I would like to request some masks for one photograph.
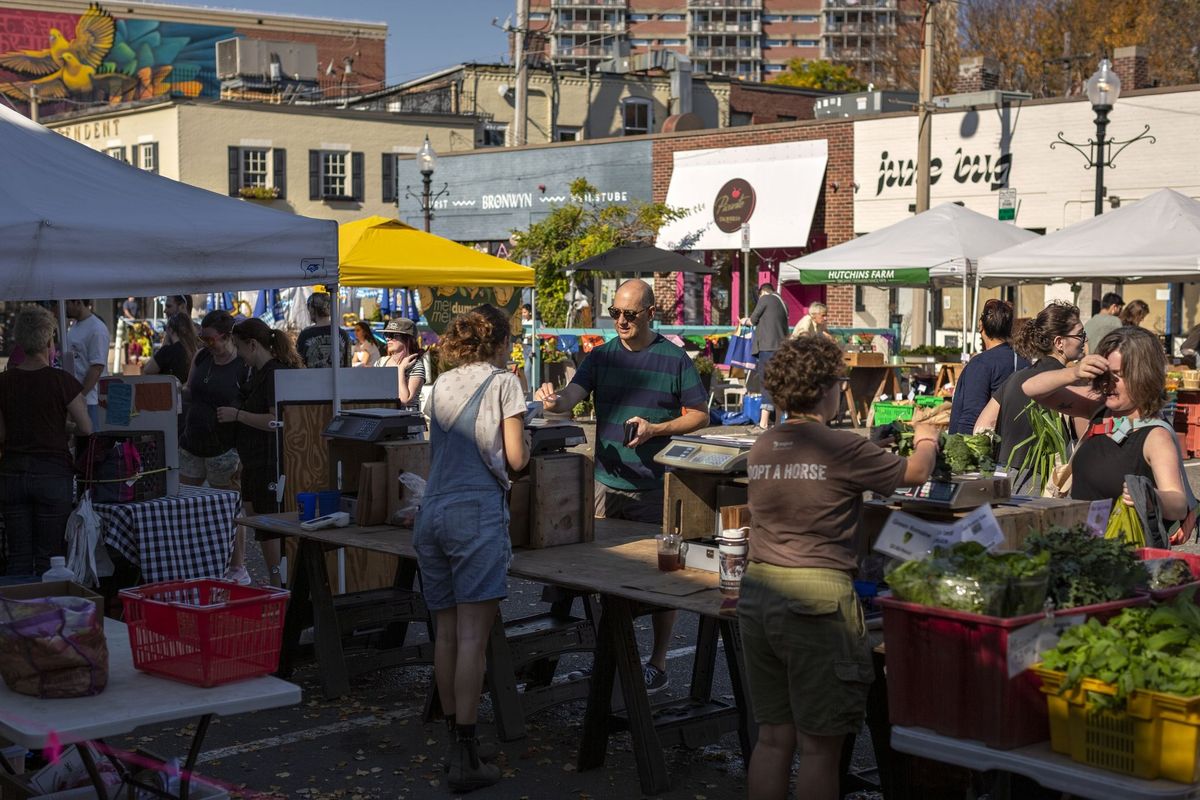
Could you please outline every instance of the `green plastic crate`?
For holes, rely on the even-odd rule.
[[[934,407],[932,408],[940,407],[946,400],[944,398],[933,396],[916,396],[914,399],[917,406],[925,408]]]
[[[897,420],[911,420],[915,410],[914,406],[881,401],[876,401],[873,405],[873,425],[885,425]]]

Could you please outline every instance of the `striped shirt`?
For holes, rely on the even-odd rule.
[[[617,337],[592,350],[582,363],[571,383],[593,394],[597,424],[597,440],[595,450],[595,479],[610,488],[639,491],[660,487],[664,468],[652,460],[666,445],[669,437],[656,437],[632,449],[624,446],[624,422],[633,416],[641,417],[654,424],[681,417],[683,408],[705,408],[707,397],[690,357],[680,348],[656,334],[655,339],[645,348],[636,352],[628,350]]]

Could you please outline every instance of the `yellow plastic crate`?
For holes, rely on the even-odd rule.
[[[1047,696],[1052,749],[1084,764],[1148,780],[1160,778],[1190,784],[1200,780],[1200,697],[1180,697],[1156,692],[1140,691],[1131,694],[1124,712],[1097,708],[1088,694],[1116,695],[1116,687],[1094,679],[1083,679],[1077,688],[1059,693],[1067,674],[1038,667],[1033,668],[1043,681],[1042,690]]]

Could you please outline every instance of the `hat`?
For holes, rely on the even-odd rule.
[[[402,334],[412,336],[416,336],[416,324],[410,319],[401,317],[390,320],[382,331],[385,336],[392,334]]]

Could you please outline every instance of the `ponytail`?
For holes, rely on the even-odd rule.
[[[1053,351],[1053,342],[1056,337],[1069,335],[1072,328],[1079,322],[1079,308],[1065,301],[1055,301],[1045,307],[1035,318],[1024,321],[1017,330],[1013,338],[1013,345],[1018,354],[1032,361],[1051,355]]]

